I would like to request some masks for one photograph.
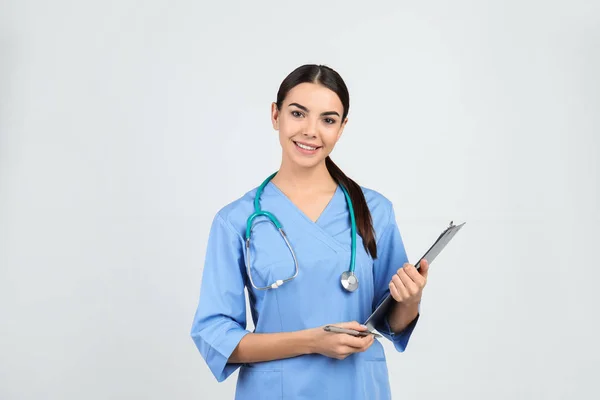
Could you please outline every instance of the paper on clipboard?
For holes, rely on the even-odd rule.
[[[414,266],[419,270],[422,259],[426,259],[430,266],[433,261],[456,234],[465,224],[466,222],[455,226],[451,220],[449,227],[444,230],[433,244]],[[375,330],[375,325],[381,321],[386,315],[390,307],[395,301],[389,293],[388,295],[384,300],[371,315],[363,325],[366,325],[369,331]]]

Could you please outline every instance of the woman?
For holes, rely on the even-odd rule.
[[[200,298],[190,334],[217,381],[223,381],[240,367],[236,392],[236,399],[387,399],[391,397],[385,355],[381,344],[371,333],[363,337],[325,331],[322,327],[330,325],[362,331],[367,329],[361,325],[389,293],[395,301],[386,319],[375,326],[401,353],[405,349],[419,316],[419,305],[427,277],[428,265],[424,262],[419,270],[409,264],[390,201],[375,191],[361,187],[343,173],[328,157],[346,127],[350,96],[342,78],[332,68],[316,65],[304,65],[293,71],[282,83],[271,111],[273,128],[278,132],[283,154],[279,170],[261,185],[218,211],[211,228],[203,274]],[[255,330],[251,333],[246,328],[245,286],[248,291]],[[270,212],[285,232],[284,237],[266,214],[259,214],[248,220],[258,210]],[[354,259],[354,274],[342,274],[351,268]],[[359,287],[355,288],[353,277],[359,279]]]

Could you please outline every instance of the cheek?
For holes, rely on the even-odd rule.
[[[280,140],[281,141],[287,141],[292,135],[291,131],[287,125],[285,124],[280,124],[278,132]]]
[[[280,120],[279,127],[280,138],[289,138],[293,136],[294,136],[298,129],[298,128],[294,122],[286,119],[282,119],[284,120]]]
[[[281,130],[279,132],[279,141],[280,145],[283,149],[287,149],[288,148],[293,144],[290,139],[291,135],[286,134],[286,132]]]
[[[322,140],[326,146],[326,147],[331,148],[332,148],[337,144],[338,136],[338,130],[336,129],[332,129],[330,130],[322,133]]]

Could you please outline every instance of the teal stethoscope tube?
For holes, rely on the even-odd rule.
[[[265,187],[277,173],[276,171],[266,179],[258,188],[254,200],[254,213],[250,215],[247,220],[246,233],[246,263],[247,273],[253,287],[260,290],[274,289],[279,287],[284,283],[292,280],[297,276],[299,268],[296,256],[279,220],[271,213],[267,211],[262,211],[260,207],[260,199]],[[293,257],[295,265],[295,274],[288,278],[283,280],[278,280],[267,286],[262,287],[256,286],[253,280],[251,270],[250,250],[251,230],[254,219],[260,216],[267,217],[280,233],[291,253]],[[353,206],[351,199],[345,187],[340,185],[346,199],[348,205],[351,222],[351,258],[349,270],[344,272],[341,279],[342,286],[349,291],[354,291],[358,286],[358,281],[354,275],[356,254],[356,239],[357,233],[356,224]]]

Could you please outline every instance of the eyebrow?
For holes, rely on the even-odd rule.
[[[301,109],[306,112],[308,113],[309,112],[308,108],[297,103],[291,103],[289,106],[289,107],[294,106]],[[336,115],[339,117],[340,117],[339,113],[335,111],[329,111],[321,113],[321,116]]]

